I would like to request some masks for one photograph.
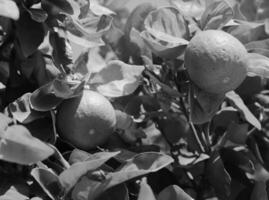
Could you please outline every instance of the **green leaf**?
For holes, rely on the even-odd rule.
[[[157,198],[157,200],[193,200],[193,198],[192,198],[182,189],[178,186],[176,185],[171,185],[167,187],[162,190],[159,194]]]
[[[73,60],[72,57],[72,48],[69,42],[68,37],[66,31],[60,28],[54,28],[54,30],[52,31],[50,31],[49,38],[50,43],[53,48],[53,50],[52,55],[56,64],[56,66],[63,67],[68,74],[72,69]]]
[[[134,92],[140,84],[141,83],[142,73],[144,71],[145,67],[141,65],[130,65],[123,62],[119,60],[113,60],[108,63],[102,70],[96,73],[92,74],[92,76],[89,82],[90,87],[94,88],[94,89],[105,96],[112,97],[118,97],[128,95]]]
[[[7,108],[12,117],[21,123],[25,123],[23,124],[29,123],[37,119],[42,118],[48,113],[41,113],[31,109],[30,103],[30,99],[31,93],[25,93],[25,94],[13,102],[8,105]]]
[[[19,9],[15,2],[12,0],[0,0],[0,16],[2,16],[10,18],[16,20],[18,20],[20,15]]]
[[[233,11],[232,7],[230,7],[229,3],[225,0],[214,0],[208,5],[201,18],[200,25],[201,25],[201,29],[205,30],[210,29],[219,29],[223,27],[227,22],[233,18]]]
[[[42,142],[38,139],[32,136],[28,130],[24,127],[20,125],[15,125],[8,127],[6,131],[0,135],[1,140],[0,141],[0,159],[7,161],[16,163],[26,165],[32,164],[45,159],[52,155],[54,152],[54,150],[46,144]]]
[[[206,1],[204,0],[192,0],[188,1],[180,0],[172,0],[173,5],[175,5],[184,15],[188,17],[192,17],[198,20],[200,20],[201,17],[206,7]]]
[[[43,111],[41,112],[49,111],[56,108],[64,99],[72,98],[80,95],[83,89],[85,84],[85,79],[80,82],[74,82],[70,81],[65,77],[60,77],[60,76],[55,79],[47,84],[41,87],[33,92],[30,98],[30,103],[32,108],[37,111]]]
[[[59,175],[59,179],[62,186],[65,190],[66,193],[69,192],[72,187],[76,185],[76,184],[82,176],[86,174],[87,172],[96,170],[98,168],[111,158],[117,155],[120,152],[106,152],[108,153],[104,153],[100,158],[98,157],[93,159],[89,158],[87,160],[80,162],[74,163],[71,167],[64,171]]]
[[[7,116],[0,112],[0,135],[7,129],[9,125],[13,122],[11,118],[7,117]]]
[[[159,56],[166,58],[175,58],[181,55],[183,51],[188,43],[189,32],[187,24],[183,15],[179,10],[173,7],[163,7],[165,8],[160,8],[149,13],[146,18],[144,22],[145,26],[145,31],[142,32],[141,35],[145,42],[154,53]]]
[[[83,194],[84,197],[88,198],[88,200],[92,200],[108,189],[132,179],[140,177],[152,172],[155,172],[165,167],[173,162],[173,159],[169,156],[161,153],[153,152],[149,152],[145,153],[141,153],[126,161],[126,163],[115,172],[110,172],[106,174],[103,181],[97,181],[85,176],[76,184],[72,193],[72,197],[76,200],[80,197],[79,195]]]
[[[243,101],[240,96],[233,91],[229,91],[231,92],[226,93],[226,98],[232,103],[235,108],[239,110],[239,111],[242,115],[245,120],[253,126],[259,130],[261,130],[261,124],[258,119],[254,116],[248,108]]]
[[[26,58],[35,52],[40,44],[42,43],[45,35],[45,31],[43,25],[33,20],[30,15],[27,11],[25,11],[21,13],[19,20],[15,23],[16,27],[16,36],[19,42],[20,47],[23,55]]]
[[[214,94],[208,93],[200,89],[196,86],[192,84],[189,96],[190,108],[190,117],[193,123],[196,124],[201,124],[210,121],[215,114],[219,109],[220,106],[225,98],[225,96],[223,95]]]
[[[221,199],[226,199],[228,198],[230,194],[230,190],[231,178],[230,176],[224,167],[224,165],[220,157],[218,152],[214,151],[216,152],[213,152],[207,164],[206,171],[206,175],[211,185],[215,190],[216,195]]]
[[[247,62],[247,66],[248,76],[259,76],[263,78],[269,78],[269,58],[265,56],[255,53],[248,53]]]
[[[156,200],[155,196],[151,188],[148,184],[146,180],[146,178],[143,178],[141,182],[140,183],[140,188],[138,196],[138,199],[136,200]]]
[[[80,13],[80,10],[79,5],[75,2],[71,0],[42,0],[42,8],[43,8],[50,11],[50,14],[56,14],[63,13],[67,14],[72,15],[77,18]]]
[[[42,168],[34,168],[33,170],[32,168],[31,174],[41,187],[43,190],[51,199],[56,200],[60,198],[63,194],[63,189],[60,184],[58,176],[51,170]]]

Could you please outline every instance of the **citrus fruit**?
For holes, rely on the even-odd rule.
[[[85,89],[82,94],[83,95],[77,97],[66,100],[58,107],[56,122],[57,130],[60,137],[61,137],[76,147],[84,150],[88,150],[96,147],[96,146],[104,144],[112,133],[115,127],[116,121],[115,111],[111,103],[105,97],[98,93],[90,90]]]
[[[235,89],[242,83],[245,78],[247,73],[245,59],[247,55],[247,51],[243,44],[237,39],[228,33],[220,30],[205,30],[197,33],[191,40],[186,48],[184,62],[185,60],[185,66],[187,70],[191,80],[200,88],[207,92],[211,93],[222,94]]]

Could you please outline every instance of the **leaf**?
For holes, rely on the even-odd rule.
[[[227,22],[233,18],[233,10],[230,6],[226,0],[214,0],[208,5],[201,18],[200,23],[201,27],[203,30],[212,29],[219,29],[223,27]]]
[[[80,81],[82,82],[72,82],[67,80],[66,77],[63,78],[59,76],[59,77],[45,85],[34,91],[30,97],[30,103],[32,108],[37,111],[41,111],[43,112],[51,110],[55,108],[65,99],[72,98],[80,95],[84,87],[85,81],[85,80]]]
[[[193,123],[196,124],[201,124],[210,121],[215,114],[217,112],[225,97],[226,96],[222,95],[208,93],[200,89],[196,86],[192,84],[189,96],[190,108],[190,117]]]
[[[99,158],[86,160],[86,161],[74,163],[71,167],[66,170],[59,175],[59,179],[62,186],[65,190],[66,193],[69,192],[72,187],[75,186],[78,181],[81,177],[82,176],[87,173],[87,172],[96,170],[98,168],[111,158],[117,155],[120,152],[108,152],[101,157]]]
[[[116,186],[110,189],[109,189],[98,197],[96,200],[116,200],[114,199],[121,200],[129,200],[129,198],[128,189],[125,184],[121,184],[121,185]]]
[[[220,157],[218,152],[214,151],[216,152],[213,152],[207,164],[206,171],[206,175],[211,185],[215,190],[217,196],[221,199],[226,199],[228,198],[230,194],[230,190],[231,178],[227,171],[225,170],[224,165]]]
[[[92,0],[90,4],[90,9],[94,14],[98,16],[107,15],[112,15],[116,14],[115,12],[104,6],[99,3],[98,0]]]
[[[0,112],[0,135],[7,129],[9,125],[13,122],[11,118],[7,117],[7,116]]]
[[[182,13],[177,9],[173,7],[163,7],[165,8],[160,8],[149,13],[146,18],[144,22],[145,26],[145,31],[142,32],[141,35],[145,42],[154,53],[159,56],[166,58],[175,58],[179,56],[183,51],[188,43],[187,39],[189,36],[189,31],[184,17]]]
[[[259,76],[263,78],[269,78],[269,58],[265,56],[255,53],[248,53],[247,62],[247,66],[248,76]]]
[[[253,190],[250,197],[250,200],[258,200],[256,199],[263,200],[268,200],[267,188],[266,183],[262,181],[257,181],[259,182],[255,182]]]
[[[12,117],[21,123],[29,123],[37,119],[44,117],[47,114],[45,113],[41,113],[31,109],[29,99],[31,95],[31,93],[25,93],[25,94],[13,102],[8,105],[7,108]]]
[[[242,115],[245,120],[259,130],[261,130],[261,124],[257,118],[255,117],[244,103],[240,96],[233,91],[229,91],[231,92],[226,93],[226,98],[232,103],[235,108],[239,110],[239,111]]]
[[[146,180],[146,178],[143,178],[141,182],[140,183],[140,188],[138,196],[138,199],[136,200],[156,200],[155,196],[151,188],[148,184]]]
[[[130,159],[120,168],[115,172],[110,172],[106,174],[103,181],[96,181],[89,178],[85,176],[76,184],[72,193],[72,197],[76,200],[78,196],[82,194],[90,200],[94,199],[108,189],[132,179],[140,177],[152,172],[155,172],[165,167],[173,162],[173,159],[169,156],[161,153],[153,152],[149,152],[145,153],[141,153]]]
[[[193,198],[191,198],[188,194],[184,192],[185,191],[178,186],[176,185],[171,185],[167,187],[162,190],[159,194],[157,198],[157,200],[193,200]]]
[[[73,65],[72,56],[72,49],[67,37],[66,31],[60,28],[54,28],[54,30],[52,31],[50,31],[49,39],[50,43],[53,48],[53,50],[52,55],[56,64],[56,66],[63,67],[67,73],[72,70],[72,63]]]
[[[14,1],[10,0],[0,0],[0,16],[2,16],[10,18],[16,20],[18,20],[20,16],[20,12],[18,7]]]
[[[55,200],[60,198],[63,194],[63,189],[60,184],[58,176],[51,170],[42,168],[34,168],[33,170],[32,168],[31,174],[41,187],[46,194],[52,199]]]
[[[113,97],[118,97],[128,95],[134,92],[140,84],[141,83],[142,73],[144,69],[144,66],[138,65],[130,65],[123,62],[119,60],[113,60],[115,61],[110,61],[105,68],[104,68],[100,71],[96,73],[92,74],[92,77],[89,82],[90,87],[92,87],[100,93],[104,95],[104,96]]]
[[[180,0],[172,0],[172,4],[176,6],[185,16],[193,17],[199,21],[206,7],[206,1],[204,0],[192,0],[188,1]]]
[[[30,15],[33,20],[40,23],[45,22],[48,17],[48,16],[47,12],[42,9],[38,8],[29,8],[29,9],[25,7],[25,8]]]
[[[231,122],[233,123],[229,124],[227,131],[227,135],[230,141],[236,144],[243,145],[245,145],[248,135],[248,131],[249,125],[246,123],[238,124],[240,123]]]
[[[16,27],[16,38],[18,39],[21,50],[24,57],[26,58],[36,51],[38,47],[42,42],[44,38],[45,34],[45,31],[43,25],[33,20],[32,19],[30,15],[27,11],[25,11],[20,14],[20,16],[19,20],[15,23]]]
[[[8,128],[4,133],[0,135],[1,140],[0,141],[0,159],[7,161],[16,163],[26,165],[32,164],[45,159],[52,155],[54,153],[53,149],[46,144],[42,142],[36,138],[34,138],[26,128],[20,125],[13,125]]]
[[[75,16],[73,17],[78,17],[80,10],[79,5],[75,2],[71,0],[42,0],[42,8],[47,8],[51,9],[53,13],[52,14],[64,13],[67,14]]]

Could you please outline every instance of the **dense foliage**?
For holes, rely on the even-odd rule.
[[[267,81],[269,77],[269,6],[268,0],[72,0],[0,0],[0,199],[7,200],[59,200],[107,200],[111,199],[124,200],[202,200],[206,199],[235,200],[269,200],[269,109],[269,86]],[[241,85],[233,91],[219,94],[206,92],[192,82],[184,64],[184,55],[186,47],[197,32],[211,29],[225,31],[239,40],[247,50],[246,64],[247,76]],[[85,150],[75,148],[71,140],[67,141],[58,134],[57,123],[61,118],[56,117],[58,108],[70,99],[79,97],[85,89],[93,90],[108,99],[114,107],[117,118],[116,127],[104,144]],[[71,120],[67,125],[73,125]]]

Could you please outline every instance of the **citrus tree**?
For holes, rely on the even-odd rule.
[[[0,188],[0,200],[107,200],[111,199],[126,200],[204,200],[208,199],[231,200],[269,200],[269,151],[268,118],[269,94],[268,90],[269,66],[269,3],[265,0],[145,0],[141,1],[121,0],[0,0]]]

